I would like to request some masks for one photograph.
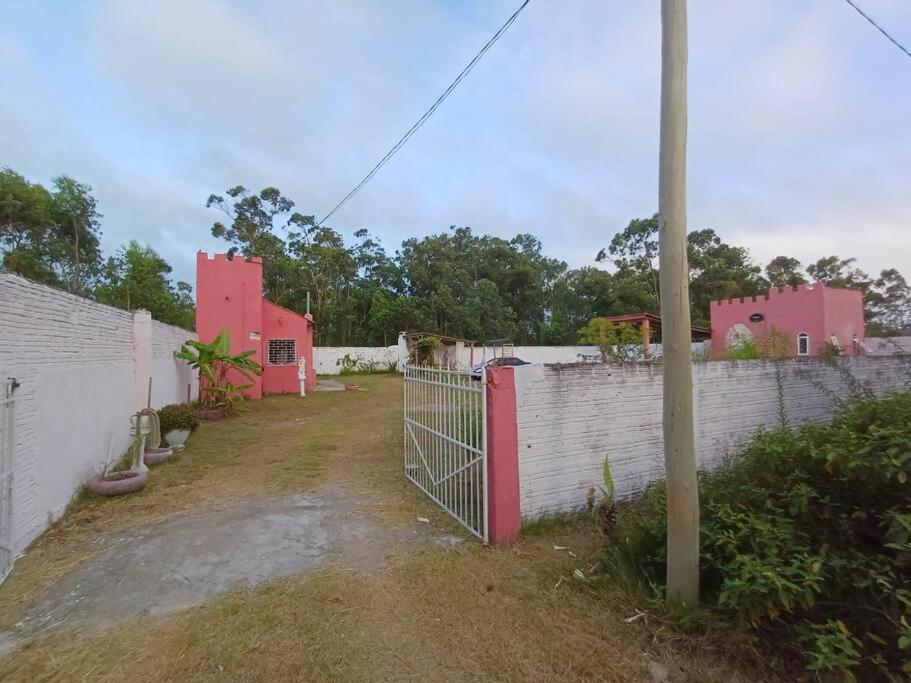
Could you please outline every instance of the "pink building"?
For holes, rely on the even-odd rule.
[[[317,384],[313,360],[313,339],[314,323],[311,315],[302,316],[263,299],[262,262],[258,257],[247,259],[239,255],[230,260],[223,254],[208,255],[204,252],[197,252],[196,329],[200,341],[211,342],[224,327],[230,330],[233,353],[249,350],[254,350],[253,359],[263,365],[263,375],[255,379],[255,385],[247,392],[250,399],[259,399],[264,394],[299,393],[298,373],[299,361],[303,358],[306,362],[306,387],[309,391]],[[230,380],[236,384],[248,382],[241,377],[235,377]]]
[[[710,305],[712,355],[719,358],[728,347],[740,340],[752,339],[760,344],[773,329],[789,338],[794,356],[814,356],[819,354],[826,344],[837,342],[843,355],[857,355],[861,352],[858,342],[864,339],[864,318],[862,292],[854,290],[831,288],[819,283],[780,288],[772,288],[767,295],[712,301]]]

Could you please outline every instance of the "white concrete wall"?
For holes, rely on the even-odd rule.
[[[398,345],[384,347],[314,347],[314,363],[317,374],[330,375],[339,374],[341,368],[336,362],[346,354],[367,361],[375,361],[383,368],[388,362],[399,361],[400,351]],[[515,346],[514,355],[531,363],[579,363],[579,354],[598,355],[598,348],[591,346]],[[479,363],[493,357],[501,355],[501,349],[490,347],[475,347],[474,352],[474,363]],[[460,354],[459,361],[464,368],[471,366],[471,355],[467,346]]]
[[[597,346],[514,346],[512,355],[529,363],[580,363],[580,355],[601,357]],[[475,347],[474,352],[474,363],[479,363],[502,355],[502,347]],[[469,349],[465,348],[460,359],[466,367],[470,365],[469,358]]]
[[[403,367],[399,357],[403,354],[397,345],[386,347],[314,347],[314,362],[317,374],[328,375],[339,374],[341,368],[336,362],[346,354],[363,360],[377,362],[382,369],[390,361],[399,361],[399,371]],[[577,363],[581,360],[580,356],[601,357],[598,348],[594,346],[576,345],[578,346],[514,346],[513,355],[530,363],[552,364],[563,363]],[[469,347],[464,347],[459,355],[459,362],[462,368],[467,368],[474,364],[502,355],[502,347],[474,347],[473,355]],[[701,343],[693,343],[693,354],[701,355],[708,346]],[[650,349],[653,356],[661,357],[661,344],[653,344]]]
[[[63,513],[75,490],[110,458],[119,458],[129,445],[130,414],[146,402],[149,371],[153,377],[153,407],[185,400],[187,381],[195,385],[188,367],[170,356],[186,339],[195,337],[192,332],[149,321],[146,312],[129,312],[109,307],[7,274],[0,274],[0,379],[15,376],[22,385],[15,393],[14,497],[14,545],[18,553]],[[136,333],[147,335],[137,340]]]
[[[378,364],[378,369],[384,369],[388,363],[398,361],[399,351],[397,345],[385,347],[314,347],[314,366],[318,375],[335,375],[340,374],[341,368],[337,361],[347,355],[365,362],[374,362]]]
[[[869,350],[864,353],[867,355],[873,355],[877,356],[890,355],[911,354],[911,336],[897,336],[888,338],[867,337],[864,341]]]
[[[603,365],[543,366],[522,366],[515,369],[516,386],[521,513],[526,518],[584,507],[588,490],[594,486],[600,495],[605,457],[609,462],[618,500],[640,493],[648,483],[664,477],[662,425],[662,366],[641,364],[619,367]],[[768,361],[721,361],[694,364],[697,455],[700,467],[710,468],[738,449],[760,428],[778,425],[776,367],[780,367],[785,408],[791,425],[831,416],[831,399],[812,382],[818,382],[841,397],[849,395],[843,380],[830,366],[812,359],[785,361],[780,366]],[[907,380],[907,367],[898,359],[886,357],[844,358],[852,374],[879,392],[902,388]]]
[[[153,320],[151,324],[152,357],[152,407],[156,408],[172,403],[187,402],[188,392],[191,400],[198,398],[198,376],[185,362],[174,361],[174,353],[189,339],[197,339],[195,333]],[[143,406],[146,399],[144,395]]]

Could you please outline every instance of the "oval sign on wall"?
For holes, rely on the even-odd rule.
[[[764,319],[764,314],[760,313],[754,313],[749,317],[750,322],[762,322]]]

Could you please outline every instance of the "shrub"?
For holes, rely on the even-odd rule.
[[[836,670],[849,680],[856,673],[911,672],[911,503],[906,485],[911,474],[911,392],[880,399],[862,398],[850,400],[829,424],[811,424],[794,431],[781,429],[758,434],[739,455],[714,472],[700,474],[701,538],[701,589],[704,602],[724,616],[752,626],[779,629],[805,653],[807,668],[816,671]],[[641,500],[621,511],[607,547],[608,566],[621,577],[636,576],[641,588],[662,594],[666,554],[666,498],[663,483],[649,489]]]
[[[613,322],[603,317],[599,317],[591,319],[588,324],[579,330],[579,343],[597,346],[601,352],[602,362],[620,364],[632,362],[642,359],[642,351],[643,335],[641,330],[625,322]]]
[[[190,404],[183,403],[181,404],[173,404],[165,406],[158,410],[158,414],[160,422],[160,429],[163,434],[173,430],[194,430],[199,424],[199,419],[195,408]]]
[[[355,372],[360,361],[359,357],[346,354],[336,360],[336,364],[340,369],[339,375],[344,375],[351,374]]]
[[[233,371],[252,382],[253,378],[262,374],[262,366],[251,358],[255,351],[249,350],[235,354],[231,352],[230,331],[225,327],[210,344],[194,340],[188,340],[179,351],[174,354],[175,359],[183,360],[199,372],[200,384],[200,404],[205,409],[223,407],[228,415],[234,412],[235,406],[244,402],[243,392],[252,387],[253,383],[234,385],[228,378],[229,371]]]
[[[724,353],[724,359],[729,360],[746,360],[759,359],[761,355],[759,347],[753,339],[738,339],[736,342],[728,346]]]
[[[413,365],[429,367],[434,365],[434,355],[437,349],[441,348],[443,344],[442,340],[435,336],[427,336],[414,341],[411,346],[410,361]]]
[[[336,365],[340,368],[339,375],[364,374],[373,374],[385,372],[395,372],[397,365],[397,361],[392,361],[385,363],[375,360],[365,360],[358,356],[352,356],[348,353],[336,360]]]

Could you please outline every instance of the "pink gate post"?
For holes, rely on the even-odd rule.
[[[518,538],[521,526],[518,461],[517,413],[514,367],[487,367],[487,427],[488,525],[490,542],[497,544],[509,544]]]

